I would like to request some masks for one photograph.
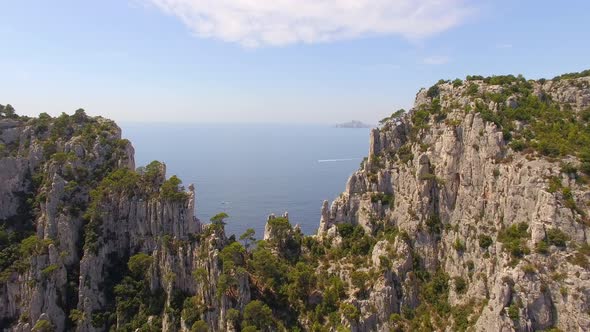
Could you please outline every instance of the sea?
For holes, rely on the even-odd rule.
[[[319,224],[322,200],[333,200],[344,190],[348,177],[357,169],[364,156],[368,153],[369,129],[335,128],[325,125],[247,124],[168,124],[122,123],[123,137],[131,141],[135,149],[136,167],[145,165],[154,160],[165,162],[168,176],[177,175],[185,185],[194,184],[196,192],[196,216],[203,222],[208,222],[211,217],[220,212],[228,213],[226,233],[239,235],[249,228],[254,228],[257,238],[262,238],[265,223],[269,214],[281,215],[287,211],[292,225],[298,224],[306,235],[315,233]]]

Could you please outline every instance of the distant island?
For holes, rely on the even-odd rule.
[[[335,125],[335,128],[371,128],[374,126],[367,124],[366,124],[360,121],[354,120],[352,120],[352,121]]]

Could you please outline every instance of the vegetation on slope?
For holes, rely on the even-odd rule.
[[[495,124],[504,134],[505,139],[515,151],[535,151],[544,156],[551,157],[563,157],[569,155],[578,156],[584,164],[581,169],[590,173],[590,108],[576,112],[567,104],[561,105],[546,94],[537,95],[533,90],[533,81],[529,81],[521,76],[506,75],[489,77],[475,76],[468,76],[466,80],[468,86],[463,93],[476,102],[473,110],[468,106],[465,110],[480,113],[484,120]],[[438,122],[445,121],[447,114],[453,109],[442,109],[438,86],[449,81],[440,81],[428,90],[426,95],[431,98],[431,103],[423,105],[412,113],[412,122],[417,130],[428,128],[428,121],[433,117]],[[478,82],[501,87],[498,93],[480,92]],[[566,74],[556,78],[556,80],[590,76],[590,71],[585,71],[578,73]],[[496,103],[498,110],[494,111],[489,109],[490,102]],[[512,103],[506,102],[512,99]]]

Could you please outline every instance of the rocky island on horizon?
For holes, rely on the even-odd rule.
[[[351,120],[353,121],[337,124],[333,127],[337,128],[370,128],[375,127],[357,120]]]
[[[286,215],[268,218],[263,240],[256,242],[253,232],[226,236],[223,212],[204,223],[195,217],[195,187],[184,188],[176,176],[167,177],[165,164],[157,161],[136,169],[133,148],[112,120],[87,116],[83,110],[53,118],[43,112],[36,118],[18,116],[10,106],[0,106],[0,326],[4,331],[408,331],[424,330],[469,331],[590,331],[590,218],[590,71],[534,81],[510,75],[488,77],[470,76],[465,80],[443,81],[418,92],[412,110],[384,119],[379,127],[371,130],[369,155],[347,182],[346,190],[330,204],[323,201],[317,234],[305,237]]]

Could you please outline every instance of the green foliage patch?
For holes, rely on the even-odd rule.
[[[518,259],[531,252],[530,251],[526,243],[530,236],[528,232],[528,225],[522,222],[520,223],[514,224],[500,231],[498,235],[498,241],[504,244],[504,250],[508,251],[514,259]]]

